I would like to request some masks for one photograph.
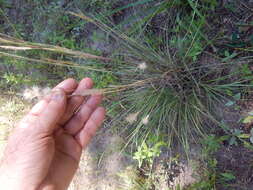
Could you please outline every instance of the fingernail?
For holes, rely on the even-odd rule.
[[[62,101],[60,100],[64,99],[65,94],[64,93],[61,89],[57,89],[52,92],[51,100],[58,101]]]
[[[30,113],[37,115],[41,113],[42,113],[42,112],[46,107],[48,103],[47,101],[43,100],[42,100],[36,104],[31,110]]]

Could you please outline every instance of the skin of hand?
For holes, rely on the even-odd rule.
[[[78,167],[82,151],[90,141],[103,121],[105,116],[105,109],[99,106],[102,100],[102,95],[91,95],[88,99],[80,96],[66,97],[74,93],[80,93],[93,87],[92,79],[86,78],[78,83],[73,79],[68,79],[62,82],[55,87],[50,95],[48,95],[33,107],[29,113],[24,117],[14,130],[8,141],[0,167],[0,179],[1,189],[16,190],[62,190],[67,189]]]

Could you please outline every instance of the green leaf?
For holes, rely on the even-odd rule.
[[[231,59],[235,58],[238,54],[237,53],[233,53],[230,55],[228,51],[225,51],[225,55],[226,57],[222,59],[222,62],[225,62],[230,60]]]
[[[253,122],[253,116],[246,116],[248,117],[244,118],[243,123],[246,124]]]
[[[236,137],[237,136],[240,135],[243,131],[238,129],[235,129],[233,133]]]
[[[250,135],[248,134],[241,134],[237,136],[239,138],[246,139],[250,138]]]
[[[251,75],[251,70],[249,69],[249,65],[247,64],[243,64],[242,67],[242,71],[244,75]]]
[[[225,135],[220,137],[219,136],[218,141],[221,143],[229,139],[231,137],[229,135]]]
[[[229,107],[235,104],[235,102],[233,101],[228,101],[225,105],[225,106]]]
[[[236,179],[236,178],[233,174],[229,173],[221,173],[221,175],[224,179],[226,181],[230,181]]]
[[[227,89],[225,90],[227,95],[229,96],[233,96],[233,92],[231,90]]]
[[[233,96],[236,101],[237,99],[237,101],[241,99],[241,93],[239,93]]]
[[[161,141],[157,143],[156,143],[154,147],[156,149],[161,149],[159,148],[163,146],[167,146],[167,144],[165,142]]]
[[[235,138],[234,136],[230,138],[229,144],[230,146],[235,145],[237,146],[238,144],[236,140],[236,136]]]

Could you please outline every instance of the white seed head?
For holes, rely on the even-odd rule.
[[[35,97],[35,96],[32,90],[30,89],[25,89],[22,95],[25,100],[29,100],[30,101],[34,99]]]
[[[138,69],[143,70],[143,71],[147,69],[147,65],[146,62],[143,62],[138,65]]]
[[[51,90],[51,88],[47,87],[45,88],[43,88],[41,92],[41,96],[43,96],[43,97],[49,94],[50,94]]]
[[[25,89],[22,95],[24,99],[29,100],[27,101],[31,101],[36,98],[39,99],[40,99],[46,95],[50,93],[51,89],[47,87],[42,89],[43,88],[41,88],[37,86],[33,86],[33,87]]]
[[[142,119],[142,123],[145,125],[147,125],[149,121],[149,115],[148,115]]]
[[[32,90],[32,94],[33,93],[35,97],[40,97],[41,95],[40,88],[37,86],[33,86],[31,90]]]

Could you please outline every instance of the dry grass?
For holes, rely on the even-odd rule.
[[[85,59],[96,59],[104,61],[109,61],[112,59],[106,57],[98,56],[91,54],[78,51],[76,51],[66,48],[58,46],[44,44],[38,43],[34,43],[21,40],[14,38],[4,34],[0,33],[0,41],[1,45],[0,48],[5,49],[18,51],[23,50],[44,50],[58,53],[70,55],[71,56],[80,58]]]
[[[46,57],[42,58],[33,58],[18,54],[18,52],[28,51],[35,50],[46,51],[61,54],[59,55],[64,55],[69,56],[73,58],[83,59],[88,60],[88,59],[92,60],[96,60],[102,62],[107,62],[112,60],[109,58],[104,57],[78,51],[73,50],[66,48],[58,46],[51,45],[38,43],[29,42],[25,41],[0,33],[0,50],[0,57],[10,57],[16,59],[24,60],[30,62],[37,63],[50,64],[60,66],[69,67],[69,66],[77,68],[95,71],[104,72],[111,72],[103,69],[97,69],[93,67],[84,65],[81,65],[71,61],[67,61],[54,59]]]

